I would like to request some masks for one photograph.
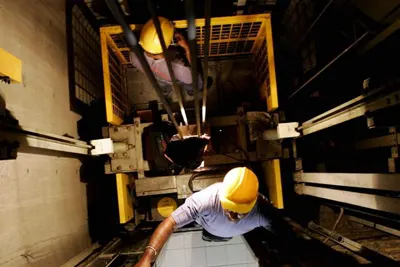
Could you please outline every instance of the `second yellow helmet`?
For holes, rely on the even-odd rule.
[[[246,213],[250,212],[256,203],[258,197],[258,193],[259,183],[257,177],[254,172],[249,169],[245,167],[238,167],[231,170],[225,175],[220,193],[220,201],[223,209],[239,213]]]
[[[139,43],[146,52],[153,54],[158,54],[162,53],[162,47],[159,39],[157,33],[156,28],[151,18],[143,27],[140,35],[140,39]],[[174,27],[172,23],[167,19],[163,17],[158,17],[160,22],[161,29],[165,42],[167,48],[172,42],[174,34]]]

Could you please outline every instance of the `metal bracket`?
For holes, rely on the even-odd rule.
[[[295,192],[300,195],[303,195],[304,184],[300,183],[302,184],[295,184],[294,187]]]
[[[288,138],[292,138],[299,137],[301,133],[297,131],[298,126],[299,128],[299,123],[297,122],[293,122],[289,123],[279,123],[276,129],[265,130],[262,135],[263,139],[266,140],[279,140]]]
[[[303,168],[302,163],[302,159],[300,158],[296,158],[295,161],[295,170],[298,171],[302,170]]]
[[[302,182],[303,171],[296,171],[298,172],[294,172],[293,175],[293,179],[294,181],[299,183]]]
[[[98,155],[113,154],[114,152],[113,142],[112,142],[111,138],[107,138],[103,139],[91,140],[90,143],[94,148],[90,151],[91,155]]]
[[[115,173],[132,172],[137,171],[137,167],[136,134],[135,135],[136,125],[122,125],[120,126],[116,126],[106,127],[103,130],[103,135],[109,138],[98,140],[91,140],[97,145],[95,151],[91,153],[101,152],[104,154],[110,154],[111,158],[110,163],[105,165],[105,169],[106,173]]]
[[[397,133],[397,129],[394,125],[393,127],[389,127],[389,133],[393,142],[394,146],[391,147],[391,158],[388,159],[388,166],[389,172],[393,173],[396,172],[396,165],[398,165],[399,159],[399,153]]]

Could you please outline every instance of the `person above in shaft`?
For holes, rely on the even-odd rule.
[[[177,209],[157,227],[150,240],[137,267],[146,267],[150,266],[174,230],[195,221],[203,227],[203,240],[213,242],[220,242],[227,241],[234,236],[241,235],[250,231],[258,227],[265,227],[269,230],[271,223],[261,212],[261,204],[266,201],[265,197],[258,193],[258,180],[255,174],[249,169],[245,167],[239,167],[231,170],[227,173],[222,183],[217,183],[210,186],[205,189],[194,194],[186,199],[185,203]]]
[[[174,26],[170,21],[163,17],[158,17],[166,46],[168,57],[171,63],[174,74],[178,84],[190,95],[194,95],[194,89],[192,85],[192,76],[190,66],[191,61],[189,45],[181,33],[174,33]],[[144,55],[161,88],[166,96],[172,91],[172,82],[159,38],[158,37],[156,28],[151,18],[143,27],[141,31],[139,44],[140,44],[144,51]],[[130,60],[132,64],[142,72],[144,72],[140,63],[136,55],[132,51],[130,54]],[[171,47],[174,37],[177,43],[184,51],[184,55],[178,51],[177,47]],[[202,79],[200,74],[198,74],[198,87],[199,91],[202,91],[203,87]]]

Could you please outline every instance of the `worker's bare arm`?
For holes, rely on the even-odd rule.
[[[135,267],[150,267],[152,262],[155,258],[155,253],[154,248],[158,254],[166,242],[173,232],[176,224],[173,218],[170,216],[162,222],[156,229],[151,238],[147,248],[145,250],[140,261]]]
[[[185,55],[190,65],[191,63],[191,57],[189,45],[187,41],[181,33],[175,33],[175,37],[177,41],[177,44],[182,47],[185,51]]]

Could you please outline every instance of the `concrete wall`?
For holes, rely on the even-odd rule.
[[[17,160],[0,161],[0,266],[58,266],[90,245],[87,222],[86,192],[84,184],[80,183],[79,176],[80,160],[52,155],[39,155],[27,152],[19,153]],[[13,85],[0,84],[0,95],[5,101],[8,108],[21,125],[56,134],[67,134],[77,136],[76,122],[80,116],[70,111],[69,100],[65,28],[65,2],[61,0],[40,0],[35,1],[17,0],[0,0],[0,47],[21,59],[23,63],[23,84]]]

